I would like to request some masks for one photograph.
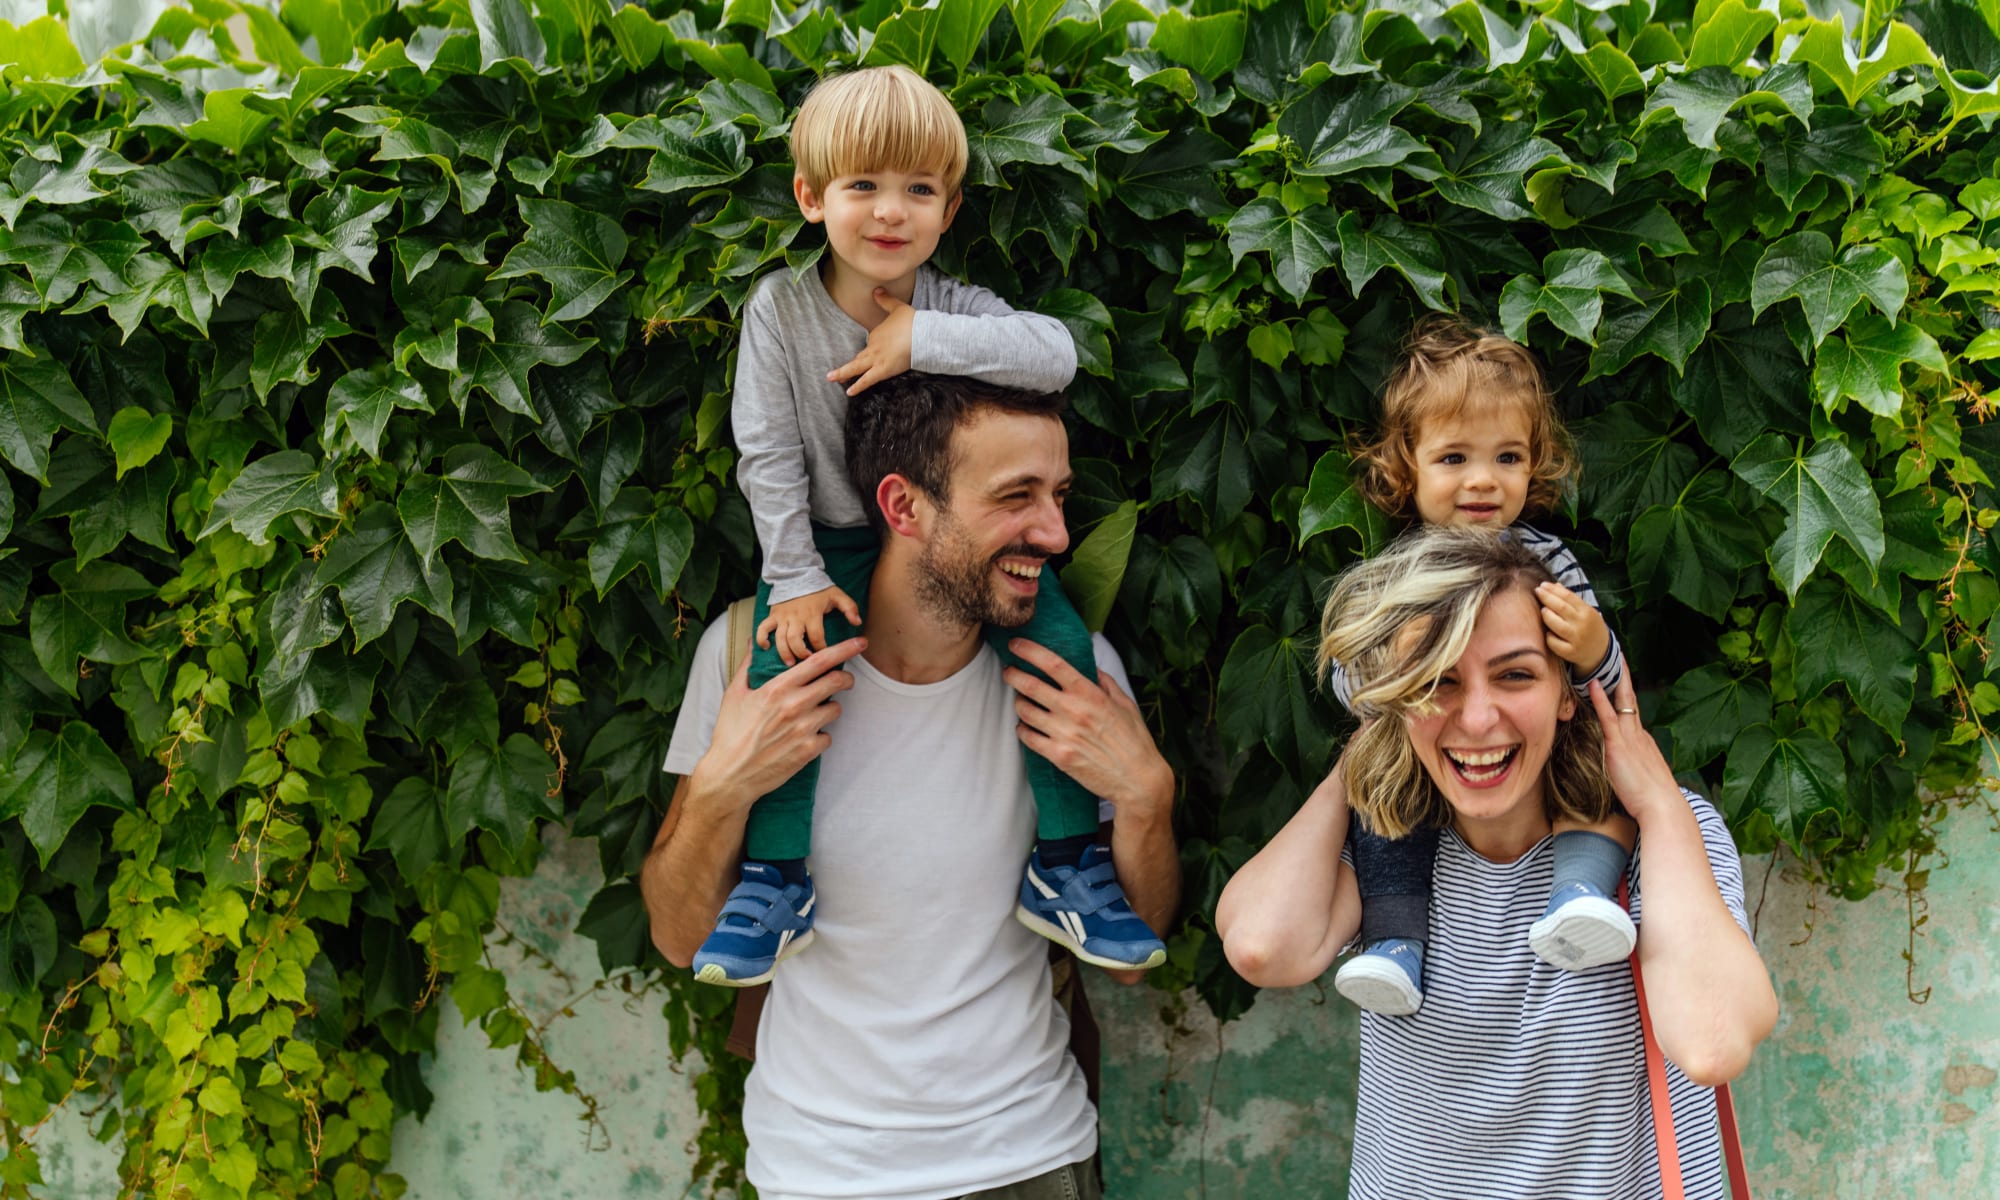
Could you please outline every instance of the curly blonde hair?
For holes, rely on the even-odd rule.
[[[1343,572],[1325,606],[1318,660],[1322,673],[1331,662],[1344,663],[1354,684],[1352,708],[1365,724],[1348,742],[1342,767],[1349,803],[1371,831],[1394,839],[1415,829],[1448,825],[1453,812],[1410,743],[1406,717],[1431,713],[1438,681],[1455,666],[1473,638],[1479,617],[1490,598],[1517,589],[1528,591],[1554,578],[1540,558],[1515,538],[1475,529],[1426,526],[1407,534],[1382,553]],[[1559,722],[1544,774],[1544,810],[1551,821],[1562,815],[1587,824],[1604,820],[1612,810],[1612,792],[1605,773],[1602,731],[1591,703],[1579,703],[1570,719]]]
[[[891,65],[850,71],[824,78],[810,90],[792,123],[790,143],[796,170],[816,194],[837,177],[875,170],[933,171],[942,177],[947,195],[958,193],[968,165],[969,149],[963,122],[945,94],[907,66]]]
[[[1561,424],[1541,367],[1529,349],[1499,334],[1474,327],[1453,316],[1432,316],[1418,323],[1405,338],[1402,357],[1381,390],[1382,419],[1376,437],[1355,444],[1356,486],[1370,503],[1391,517],[1411,517],[1416,478],[1415,450],[1427,422],[1514,408],[1528,419],[1532,475],[1523,514],[1541,513],[1554,507],[1575,470],[1575,458],[1568,433]]]

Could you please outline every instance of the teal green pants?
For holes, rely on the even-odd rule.
[[[746,856],[761,861],[803,858],[810,854],[812,816],[820,765],[816,758],[753,806],[746,826]],[[1098,676],[1091,636],[1050,570],[1044,573],[1033,618],[1017,628],[985,627],[984,636],[1006,664],[1042,675],[1007,649],[1009,638],[1028,638],[1056,653],[1090,681]],[[1097,798],[1038,754],[1022,748],[1038,814],[1037,838],[1048,839],[1094,833],[1099,826]],[[879,538],[870,528],[839,529],[814,525],[814,539],[833,581],[866,611],[872,573],[879,554]],[[755,689],[788,669],[775,648],[762,648],[753,643],[749,671],[749,685]],[[825,634],[829,645],[854,637],[858,630],[837,612],[826,617]],[[754,620],[760,625],[768,614],[769,584],[759,583]]]

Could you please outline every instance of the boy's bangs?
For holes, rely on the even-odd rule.
[[[808,184],[818,190],[837,177],[879,171],[936,173],[947,192],[955,192],[962,182],[969,154],[963,124],[947,98],[933,86],[905,68],[887,66],[831,77],[813,89],[794,122],[792,137],[795,162]]]

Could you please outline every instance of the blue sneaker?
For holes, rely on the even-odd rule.
[[[1636,944],[1636,928],[1625,909],[1588,884],[1573,881],[1554,889],[1545,916],[1530,927],[1529,940],[1532,950],[1544,963],[1571,971],[1587,970],[1631,957]]]
[[[778,963],[808,946],[813,939],[812,918],[816,895],[809,877],[804,884],[786,884],[779,872],[768,864],[748,859],[742,865],[740,882],[733,888],[719,915],[716,926],[693,959],[694,976],[697,981],[731,987],[748,987],[768,981]]]
[[[1051,867],[1042,863],[1038,852],[1029,857],[1015,917],[1031,930],[1069,949],[1079,960],[1108,969],[1149,969],[1166,961],[1165,945],[1131,909],[1115,876],[1108,849],[1098,844],[1087,847],[1076,867]]]
[[[1335,988],[1340,994],[1365,1010],[1387,1016],[1408,1016],[1418,1011],[1423,1001],[1422,980],[1422,943],[1411,938],[1385,938],[1370,944],[1347,961],[1335,975]]]

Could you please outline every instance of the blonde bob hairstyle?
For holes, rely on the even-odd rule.
[[[1402,357],[1381,389],[1381,424],[1375,437],[1353,446],[1358,489],[1371,504],[1392,517],[1411,517],[1416,483],[1416,449],[1426,427],[1435,422],[1513,410],[1527,422],[1531,475],[1523,514],[1531,515],[1554,508],[1575,468],[1574,453],[1539,364],[1529,349],[1499,334],[1477,329],[1452,316],[1432,316],[1418,323],[1405,338]]]
[[[1403,537],[1382,554],[1348,569],[1339,579],[1324,608],[1318,663],[1322,675],[1330,662],[1342,663],[1353,683],[1352,708],[1365,724],[1348,742],[1342,766],[1349,804],[1371,831],[1394,839],[1419,828],[1447,826],[1454,814],[1411,744],[1406,719],[1435,712],[1432,698],[1441,678],[1455,667],[1471,641],[1482,610],[1491,598],[1516,588],[1528,591],[1553,577],[1539,557],[1508,534],[1451,527],[1423,527]],[[1571,719],[1559,722],[1543,778],[1545,815],[1592,823],[1604,820],[1612,809],[1612,792],[1605,772],[1603,736],[1593,705],[1579,702]]]
[[[963,123],[947,96],[908,67],[893,65],[857,70],[825,78],[812,88],[793,121],[790,139],[795,168],[816,195],[837,177],[873,171],[933,171],[941,177],[947,197],[958,193],[968,164],[968,145]]]

